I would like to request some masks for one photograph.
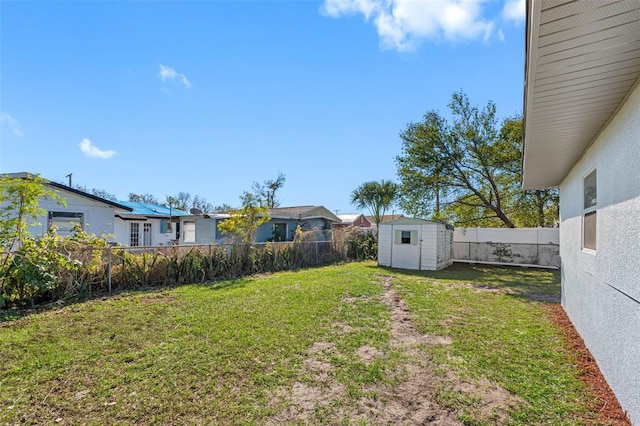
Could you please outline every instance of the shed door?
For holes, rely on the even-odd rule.
[[[394,229],[393,244],[392,267],[407,269],[419,269],[420,265],[420,256],[419,231],[418,227],[406,227],[408,228]]]

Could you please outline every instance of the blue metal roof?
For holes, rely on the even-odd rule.
[[[187,212],[173,208],[173,209],[168,208],[170,207],[154,204],[138,202],[122,201],[118,201],[119,204],[132,208],[134,210],[123,214],[132,215],[155,216],[167,217],[172,216],[181,216],[190,215]]]

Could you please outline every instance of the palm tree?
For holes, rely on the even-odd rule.
[[[395,183],[389,180],[381,180],[380,182],[374,181],[366,182],[361,185],[351,193],[351,203],[360,209],[367,208],[371,214],[377,227],[382,220],[385,212],[397,199],[399,191],[399,186]]]

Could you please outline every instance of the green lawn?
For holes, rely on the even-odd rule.
[[[383,298],[383,279],[390,279],[393,290],[407,303],[413,323],[421,333],[448,338],[450,343],[418,346],[422,357],[431,361],[439,379],[434,384],[436,401],[466,424],[493,424],[496,418],[482,410],[482,399],[453,385],[456,380],[503,389],[517,401],[498,422],[509,424],[568,424],[593,423],[596,415],[586,409],[591,397],[577,379],[579,375],[563,345],[560,332],[546,316],[545,300],[560,293],[558,273],[515,268],[484,268],[460,264],[436,273],[406,273],[377,267],[372,263],[353,263],[202,285],[191,285],[124,294],[16,317],[5,316],[0,325],[0,423],[56,424],[276,424],[284,422],[300,424],[377,424],[375,417],[351,417],[363,399],[385,403],[381,390],[393,390],[407,380],[411,356],[392,343],[391,313]],[[293,389],[323,389],[323,401],[292,399]],[[294,402],[305,415],[282,417]],[[363,361],[362,350],[374,355]]]

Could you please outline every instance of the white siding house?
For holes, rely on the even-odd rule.
[[[453,261],[453,227],[442,223],[412,218],[402,218],[380,224],[378,238],[378,265],[404,269],[423,270],[439,270],[451,265]]]
[[[37,223],[29,227],[29,232],[35,236],[44,234],[52,226],[56,226],[58,234],[65,236],[69,235],[73,226],[80,225],[86,233],[100,235],[113,235],[115,231],[115,213],[130,212],[130,208],[119,203],[104,199],[67,186],[56,182],[48,181],[44,184],[66,201],[66,206],[61,205],[48,197],[44,197],[39,200],[39,207],[45,210],[45,214],[39,217]],[[5,175],[14,178],[28,179],[34,175],[24,172]]]
[[[132,247],[153,246],[163,246],[175,244],[180,234],[180,229],[179,218],[188,214],[186,212],[160,205],[138,202],[120,201],[119,203],[132,209],[132,211],[117,214],[115,220],[115,242]]]
[[[560,187],[560,252],[562,263],[562,305],[597,362],[604,376],[633,424],[640,424],[640,262],[640,86],[640,1],[544,1],[534,0],[529,3],[527,18],[527,52],[523,168],[523,188]]]

